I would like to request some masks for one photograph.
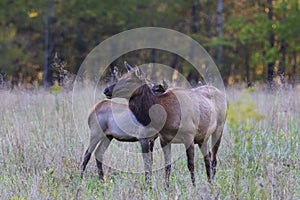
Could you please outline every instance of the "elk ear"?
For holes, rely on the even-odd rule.
[[[142,70],[137,66],[133,69],[135,69],[135,74],[140,80],[144,75],[144,74]]]
[[[117,74],[118,72],[118,67],[116,66],[114,66],[113,70],[113,74]]]
[[[163,87],[166,91],[169,87],[169,85],[167,81],[163,80]]]
[[[114,77],[115,77],[117,81],[119,78],[119,73],[117,65],[116,67],[115,65],[112,71],[113,78]]]
[[[130,71],[134,68],[133,67],[129,65],[125,60],[124,63],[124,64],[127,70]]]

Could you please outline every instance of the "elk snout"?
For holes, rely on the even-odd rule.
[[[106,96],[109,92],[109,89],[107,88],[105,88],[103,92]]]
[[[106,87],[103,92],[106,96],[107,98],[111,99],[112,97],[113,87],[114,89],[115,84],[112,85],[107,87]]]

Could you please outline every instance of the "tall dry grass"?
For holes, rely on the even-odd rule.
[[[169,191],[164,191],[164,170],[154,171],[152,189],[148,188],[144,183],[144,174],[126,173],[105,167],[107,177],[104,185],[98,181],[94,159],[91,159],[83,180],[80,179],[78,167],[81,163],[83,154],[88,143],[89,133],[87,123],[88,109],[94,102],[94,91],[89,87],[74,94],[61,92],[57,94],[53,94],[43,91],[25,92],[19,91],[0,91],[0,168],[0,199],[136,199],[270,199],[300,199],[300,170],[299,149],[300,139],[299,135],[300,113],[300,92],[292,90],[281,90],[269,93],[258,90],[244,91],[232,89],[227,90],[230,105],[229,116],[218,156],[219,164],[214,185],[208,185],[202,156],[198,148],[195,155],[196,183],[196,189],[192,186],[187,168],[184,154],[173,164]],[[130,148],[139,151],[138,144],[123,143]],[[112,145],[110,151],[117,151],[118,145]],[[158,140],[154,148],[159,148]],[[97,100],[103,97],[96,95]]]

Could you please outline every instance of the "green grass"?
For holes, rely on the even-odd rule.
[[[1,102],[0,107],[0,168],[0,199],[146,199],[268,199],[300,199],[300,161],[299,157],[300,141],[299,133],[300,117],[300,92],[294,91],[277,91],[272,94],[261,91],[247,91],[229,90],[228,95],[230,103],[229,115],[218,156],[219,165],[214,184],[208,184],[203,161],[203,157],[197,147],[195,158],[196,182],[196,189],[192,186],[186,164],[185,156],[181,156],[172,166],[170,189],[166,192],[164,188],[164,169],[154,171],[152,189],[145,185],[143,174],[127,173],[105,167],[106,180],[104,184],[99,182],[94,158],[89,162],[83,181],[79,176],[79,169],[85,149],[88,145],[89,133],[87,123],[88,109],[93,103],[93,99],[89,97],[93,90],[87,89],[73,95],[78,95],[72,107],[72,93],[51,94],[47,92],[0,91]],[[139,152],[139,144],[129,146]],[[117,152],[116,145],[112,145],[110,151]],[[160,147],[157,140],[156,148]]]

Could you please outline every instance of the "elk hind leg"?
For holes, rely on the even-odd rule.
[[[213,133],[211,142],[212,144],[212,163],[213,177],[212,177],[213,179],[216,173],[217,167],[217,154],[220,144],[222,136],[223,128],[223,126],[220,126],[215,133]]]
[[[98,172],[99,177],[100,181],[104,181],[104,174],[102,164],[103,166],[103,157],[104,153],[108,147],[111,141],[111,138],[105,137],[104,136],[97,148],[95,152],[96,164],[97,164]]]
[[[190,146],[186,148],[187,162],[189,171],[190,171],[191,178],[193,186],[195,186],[195,182],[194,167],[194,144],[192,144],[194,143],[190,144]]]
[[[91,155],[91,153],[87,150],[89,149],[87,149],[84,155],[84,157],[83,161],[81,165],[81,170],[80,177],[83,178],[83,175],[87,165],[90,159]]]
[[[95,149],[100,140],[100,138],[99,134],[96,133],[98,132],[95,132],[91,131],[89,147],[87,149],[85,153],[83,161],[80,168],[81,170],[81,178],[82,178],[87,165],[90,159],[91,155]]]
[[[208,142],[206,141],[205,140],[201,146],[199,144],[199,148],[200,148],[202,153],[204,157],[204,159],[208,181],[211,183],[213,179],[212,165],[211,158],[211,154],[208,147]]]

